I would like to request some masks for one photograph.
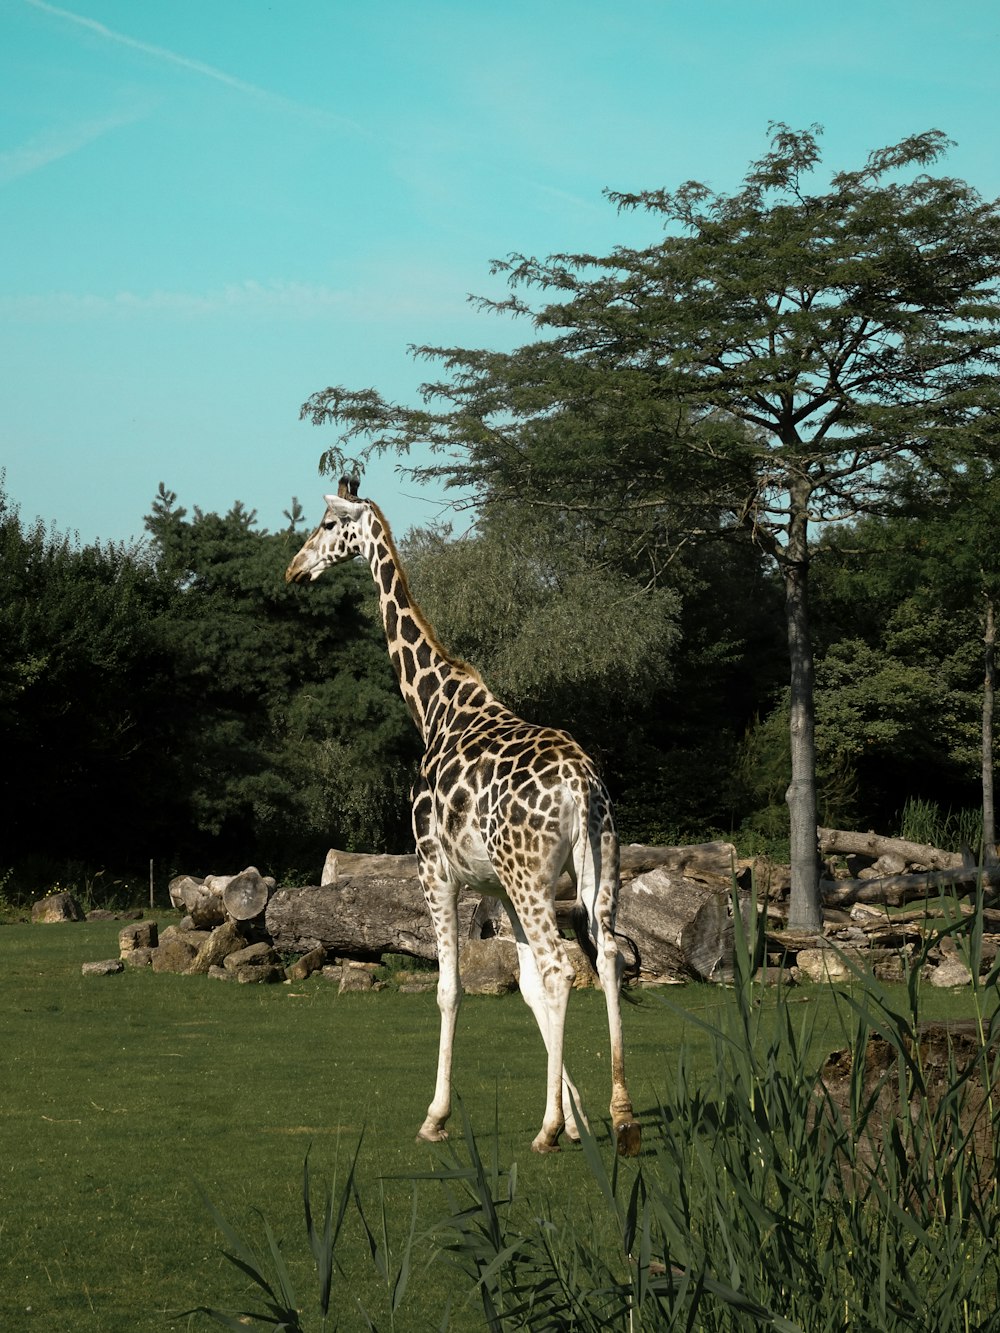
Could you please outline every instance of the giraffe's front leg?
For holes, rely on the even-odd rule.
[[[447,1138],[446,1124],[451,1110],[451,1087],[452,1059],[457,1016],[462,994],[459,973],[457,887],[450,883],[434,830],[432,801],[426,788],[415,796],[413,808],[413,823],[416,840],[419,878],[434,928],[438,955],[439,976],[437,998],[440,1015],[440,1031],[435,1090],[424,1121],[418,1133],[418,1141],[437,1142]]]
[[[461,994],[457,941],[457,913],[454,913],[453,929],[444,922],[439,930],[437,914],[434,918],[438,947],[439,977],[437,997],[440,1014],[440,1033],[435,1090],[424,1121],[418,1133],[418,1139],[429,1142],[442,1141],[448,1137],[445,1126],[451,1112],[451,1074],[454,1037]]]

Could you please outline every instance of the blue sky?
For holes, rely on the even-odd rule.
[[[488,261],[513,251],[544,255],[654,239],[649,219],[618,216],[601,190],[673,187],[692,177],[728,191],[766,147],[768,121],[824,126],[824,176],[914,132],[939,127],[958,143],[939,169],[965,178],[989,199],[1000,194],[1000,9],[994,0],[846,0],[824,5],[796,0],[419,0],[69,0],[0,0],[0,461],[7,495],[30,523],[36,516],[87,541],[136,537],[161,479],[190,507],[224,511],[239,498],[273,529],[294,494],[317,519],[324,488],[317,460],[333,436],[297,419],[300,403],[324,385],[377,386],[386,396],[412,400],[428,369],[408,356],[409,344],[511,346],[531,333],[473,310],[467,294],[499,294]],[[370,470],[362,489],[379,500],[399,532],[439,515],[440,499],[399,478],[390,459]]]

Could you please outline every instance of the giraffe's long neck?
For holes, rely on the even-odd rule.
[[[471,668],[449,656],[440,644],[412,596],[388,526],[377,507],[371,505],[372,519],[365,551],[378,594],[389,654],[404,701],[425,741],[446,710],[450,701],[462,686],[471,682],[486,693],[478,674]]]

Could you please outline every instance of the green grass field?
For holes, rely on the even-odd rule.
[[[199,1187],[231,1221],[252,1232],[260,1208],[283,1241],[293,1273],[308,1291],[301,1194],[304,1154],[317,1184],[343,1173],[363,1132],[357,1173],[360,1196],[373,1219],[384,1196],[393,1244],[408,1229],[414,1177],[447,1160],[447,1149],[414,1142],[432,1089],[438,1021],[434,994],[344,995],[319,977],[297,985],[262,987],[135,971],[108,978],[84,978],[82,962],[117,955],[118,922],[72,925],[0,925],[0,1329],[129,1333],[189,1327],[180,1312],[201,1304],[232,1306],[246,1299],[247,1283],[220,1254],[221,1239],[199,1194]],[[587,1212],[596,1204],[594,1180],[578,1147],[540,1158],[528,1150],[543,1107],[544,1055],[533,1020],[518,997],[465,999],[459,1021],[455,1082],[478,1134],[491,1135],[499,1104],[499,1155],[506,1165],[516,1159],[523,1206]],[[712,1080],[714,1059],[708,1037],[650,992],[624,1014],[630,1085],[640,1119],[653,1120],[660,1090],[672,1081],[682,1040],[691,1081]],[[609,1092],[605,1010],[598,991],[571,998],[567,1060],[599,1135]],[[360,1224],[352,1210],[340,1249],[340,1328],[366,1328],[357,1300],[389,1328],[389,1295],[374,1272]],[[393,1326],[411,1331],[438,1327],[450,1290],[461,1303],[468,1295],[425,1240],[416,1245],[405,1303]],[[816,1046],[829,1049],[846,1043],[843,1011],[826,989],[797,990],[792,1001],[817,1014]],[[696,986],[669,990],[669,999],[701,1018],[711,1018],[722,998],[719,989]],[[446,1211],[439,1183],[418,1183],[418,1232]],[[971,1012],[971,997],[928,993],[925,1014]],[[480,1307],[456,1305],[451,1328],[482,1328]]]

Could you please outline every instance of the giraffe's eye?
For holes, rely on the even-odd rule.
[[[322,526],[325,530],[330,531],[334,530],[335,524],[333,521],[323,522]]]

